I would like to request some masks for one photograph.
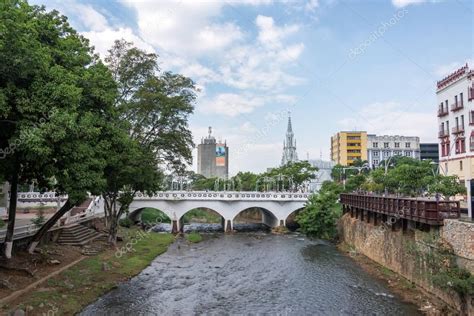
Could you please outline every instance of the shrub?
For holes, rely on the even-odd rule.
[[[318,194],[315,194],[310,197],[303,211],[298,214],[296,218],[297,222],[300,226],[300,230],[306,235],[323,239],[334,239],[337,235],[337,221],[341,215],[341,211],[340,206],[337,202],[338,195],[331,191],[327,192],[322,191]]]
[[[36,227],[40,228],[46,221],[46,217],[45,219],[44,213],[42,209],[40,209],[37,214],[35,218],[31,219],[31,221]]]
[[[198,242],[202,241],[202,236],[198,233],[196,232],[192,232],[186,235],[186,239],[190,242],[194,243],[198,243]]]
[[[133,225],[133,221],[127,217],[119,220],[119,225],[123,227],[129,228]]]

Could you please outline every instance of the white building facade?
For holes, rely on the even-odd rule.
[[[385,135],[379,136],[372,134],[367,134],[367,158],[370,168],[377,168],[382,161],[387,160],[394,156],[401,156],[410,157],[416,159],[420,159],[420,142],[419,137],[415,136]]]
[[[440,173],[448,175],[457,175],[462,183],[465,185],[468,193],[466,202],[469,212],[469,216],[472,217],[472,194],[474,183],[473,179],[474,169],[474,80],[474,72],[467,64],[443,79],[437,82],[437,99],[439,135],[438,133],[440,162],[439,165]]]
[[[316,178],[310,181],[309,188],[310,192],[318,192],[325,181],[332,181],[331,172],[335,164],[335,162],[331,161],[325,161],[321,159],[312,159],[308,161],[311,165],[318,168],[318,170],[315,174]]]

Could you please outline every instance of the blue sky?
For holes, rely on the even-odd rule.
[[[330,136],[339,130],[359,129],[378,134],[395,134],[420,137],[422,142],[436,142],[437,128],[435,82],[467,62],[473,67],[474,37],[474,10],[472,1],[376,0],[284,0],[202,1],[198,0],[114,1],[96,0],[76,1],[34,0],[34,4],[44,4],[49,9],[57,9],[68,17],[74,27],[90,40],[102,57],[115,39],[125,38],[143,49],[158,52],[162,69],[175,71],[191,77],[201,89],[190,124],[196,143],[207,134],[207,126],[212,126],[216,137],[227,140],[230,151],[230,170],[232,174],[240,170],[260,171],[280,163],[288,110],[291,114],[299,158],[329,158]]]

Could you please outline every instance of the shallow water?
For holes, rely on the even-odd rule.
[[[381,282],[367,274],[352,260],[337,250],[333,245],[320,241],[312,241],[300,235],[275,235],[262,233],[219,234],[200,243],[190,245],[182,239],[173,244],[166,253],[156,258],[151,265],[135,278],[107,294],[83,310],[82,315],[194,315],[198,314],[227,315],[243,314],[294,315],[419,315],[417,308],[413,305],[402,302]]]

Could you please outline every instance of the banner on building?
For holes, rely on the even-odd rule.
[[[225,154],[226,156],[225,148],[225,144],[216,144],[216,166],[225,166]]]

